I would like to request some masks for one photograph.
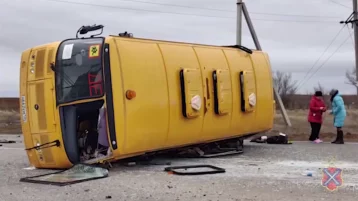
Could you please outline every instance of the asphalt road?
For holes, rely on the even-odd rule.
[[[0,139],[14,139],[19,142],[15,144],[4,144],[0,149],[0,201],[34,200],[38,201],[61,200],[71,201],[128,200],[161,200],[165,201],[178,200],[190,201],[197,200],[240,200],[244,201],[259,200],[265,201],[272,200],[292,201],[323,200],[346,200],[357,200],[358,194],[358,144],[348,143],[344,145],[320,144],[312,144],[308,142],[295,142],[291,145],[278,145],[258,144],[245,142],[245,153],[241,155],[211,159],[170,159],[173,165],[209,164],[218,166],[226,169],[226,173],[213,175],[187,176],[170,175],[163,171],[165,166],[143,166],[125,167],[116,165],[110,170],[109,177],[102,179],[61,187],[39,184],[34,184],[19,182],[21,177],[43,174],[49,172],[48,170],[25,170],[29,165],[20,137],[1,135]],[[337,191],[331,192],[321,185],[322,169],[328,166],[330,159],[335,159],[336,167],[343,169],[344,184]],[[306,175],[307,171],[312,171],[312,177]],[[112,196],[109,200],[106,196]]]

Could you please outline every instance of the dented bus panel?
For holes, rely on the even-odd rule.
[[[67,168],[78,162],[88,162],[111,161],[156,151],[243,137],[256,133],[269,130],[273,127],[274,105],[272,75],[267,53],[253,50],[251,54],[237,48],[113,36],[103,38],[71,39],[32,48],[23,52],[21,60],[20,75],[20,103],[22,114],[22,126],[28,157],[31,164],[38,168]],[[102,117],[107,121],[101,127],[99,122]],[[104,153],[99,149],[109,147]],[[99,132],[100,128],[104,129],[105,133]],[[100,116],[105,109],[105,116]]]

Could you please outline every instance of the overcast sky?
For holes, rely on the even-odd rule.
[[[235,45],[236,23],[236,0],[103,0],[99,1],[91,0],[0,0],[0,96],[18,96],[19,80],[19,66],[22,51],[33,46],[74,37],[79,27],[83,25],[98,24],[103,24],[105,28],[104,35],[115,34],[126,31],[133,33],[135,37],[169,40],[217,45]],[[355,89],[345,83],[345,70],[354,68],[354,52],[353,39],[349,34],[353,29],[345,27],[336,40],[306,78],[304,79],[306,74],[328,46],[342,27],[339,21],[344,20],[351,14],[352,10],[351,0],[333,0],[343,5],[334,4],[331,0],[245,0],[262,47],[269,54],[273,70],[278,70],[292,73],[294,79],[305,84],[300,87],[301,93],[312,92],[314,86],[319,82],[327,88],[337,87],[342,93],[355,93]],[[243,45],[254,48],[252,40],[246,24],[243,24]],[[326,59],[348,38],[349,38],[337,52],[327,62]],[[69,1],[100,5],[100,6],[73,4],[65,3]],[[179,6],[158,5],[160,4],[170,4]],[[326,60],[325,65],[315,72]],[[305,16],[322,16],[320,17],[303,17]],[[266,13],[276,14],[270,16]]]

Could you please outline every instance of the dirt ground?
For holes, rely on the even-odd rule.
[[[310,126],[307,120],[308,110],[288,110],[288,114],[292,124],[292,128],[287,128],[281,115],[280,110],[276,112],[274,128],[266,134],[261,135],[276,135],[280,132],[285,133],[289,135],[290,140],[297,141],[304,141],[308,140],[309,135],[310,131]],[[15,111],[0,111],[0,134],[20,134],[21,132],[19,116],[19,113]],[[345,142],[358,142],[358,110],[348,110],[344,128],[345,138]],[[333,126],[333,119],[332,115],[325,114],[324,118],[324,122],[322,128],[320,138],[325,141],[330,141],[334,139],[336,135],[335,133],[335,129]]]
[[[120,201],[124,200],[173,201],[219,201],[266,201],[270,200],[281,201],[338,201],[342,200],[349,201],[356,201],[358,196],[358,155],[357,143],[347,143],[343,145],[333,145],[329,143],[317,144],[306,142],[295,142],[291,145],[273,145],[252,143],[245,141],[244,153],[240,155],[203,159],[157,158],[157,161],[171,162],[171,166],[207,164],[225,168],[225,173],[210,175],[187,176],[171,175],[162,170],[168,166],[162,165],[147,166],[143,165],[128,167],[117,164],[109,171],[109,177],[101,179],[60,187],[41,184],[35,184],[19,182],[20,178],[54,172],[53,170],[28,170],[29,164],[22,142],[22,136],[14,135],[0,135],[0,139],[16,140],[16,144],[4,144],[0,148],[0,201],[25,201],[29,200],[44,201],[52,200],[57,201]],[[321,185],[323,174],[322,169],[329,166],[329,161],[333,162],[337,168],[342,168],[343,185],[335,191],[331,192]],[[312,172],[312,177],[306,174]]]
[[[1,111],[0,109],[0,134],[21,134],[22,132],[21,133],[20,117],[18,112],[16,111]]]
[[[307,121],[308,110],[288,110],[288,115],[292,124],[290,128],[286,127],[284,120],[279,110],[276,112],[274,128],[268,134],[277,134],[280,132],[288,134],[291,140],[296,141],[307,141],[309,137],[310,133],[310,125]],[[346,142],[358,142],[358,110],[347,110],[347,115],[343,129],[345,135],[344,137]],[[324,121],[321,130],[320,134],[320,138],[324,141],[329,141],[333,140],[336,136],[336,131],[333,125],[333,116],[327,113],[324,116]]]

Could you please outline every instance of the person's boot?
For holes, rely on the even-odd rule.
[[[335,144],[337,142],[339,133],[337,130],[336,139],[330,143]]]
[[[337,137],[336,141],[332,142],[334,144],[344,144],[343,135],[343,131],[342,130],[337,132]]]
[[[339,139],[337,143],[338,144],[344,144],[344,134],[342,130],[339,132]]]

